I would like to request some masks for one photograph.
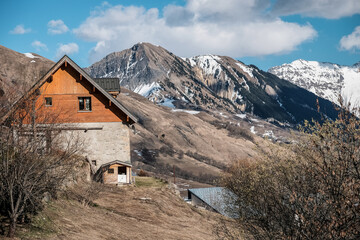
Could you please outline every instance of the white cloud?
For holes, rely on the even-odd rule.
[[[352,33],[346,36],[343,36],[340,41],[340,48],[344,50],[360,50],[360,26],[357,26]]]
[[[21,25],[17,25],[14,29],[9,32],[12,34],[25,34],[31,32],[31,29],[29,28],[26,29],[24,26],[25,25],[19,24]]]
[[[77,44],[75,43],[71,43],[67,44],[60,44],[59,48],[57,50],[56,54],[56,58],[60,58],[64,55],[70,55],[78,52],[79,50],[79,48]]]
[[[47,23],[48,28],[48,33],[51,34],[62,34],[68,31],[69,30],[67,26],[66,26],[62,20],[52,20]]]
[[[92,13],[74,32],[78,38],[88,41],[92,41],[97,43],[90,53],[90,63],[100,59],[110,52],[122,50],[129,47],[138,42],[148,42],[160,45],[181,56],[187,57],[202,54],[210,53],[235,57],[268,55],[293,51],[300,44],[317,36],[316,32],[310,24],[302,25],[286,22],[276,17],[269,16],[266,12],[270,4],[270,0],[228,0],[220,3],[216,0],[188,0],[186,6],[169,5],[163,9],[163,17],[159,17],[159,10],[155,8],[146,10],[145,8],[132,6],[126,7],[120,5],[111,7],[108,6]]]
[[[351,16],[360,13],[360,4],[359,0],[277,0],[274,5],[272,10],[273,14],[282,15],[287,15],[300,14],[304,16],[313,17],[321,17],[329,19],[337,19],[342,17]]]
[[[31,45],[38,51],[39,51],[43,50],[48,51],[47,45],[37,40],[36,40],[34,41],[33,41]]]

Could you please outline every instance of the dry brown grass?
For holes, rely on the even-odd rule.
[[[95,239],[202,239],[217,239],[212,232],[221,215],[205,210],[198,209],[184,202],[181,198],[176,195],[174,191],[164,184],[162,187],[135,187],[131,186],[119,187],[114,187],[104,186],[104,190],[98,200],[95,201],[96,206],[85,206],[76,201],[62,200],[58,200],[50,204],[43,213],[52,224],[52,234],[47,233],[42,235],[33,234],[29,235],[28,239],[80,239],[88,240]],[[27,238],[25,233],[21,238]]]

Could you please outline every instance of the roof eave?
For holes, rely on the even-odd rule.
[[[129,163],[123,162],[119,160],[115,160],[107,163],[102,164],[100,167],[101,168],[111,165],[116,164],[124,165],[125,166],[131,167],[133,166]]]

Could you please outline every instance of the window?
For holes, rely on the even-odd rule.
[[[92,164],[95,166],[97,166],[97,164],[96,160],[92,160]]]
[[[126,167],[118,167],[118,174],[121,175],[126,175]]]
[[[52,106],[52,97],[45,97],[45,106]]]
[[[109,168],[108,171],[109,174],[113,174],[114,173],[114,169],[113,168]]]
[[[91,97],[80,97],[78,98],[79,102],[79,111],[91,111]]]

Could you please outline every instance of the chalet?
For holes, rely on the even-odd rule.
[[[83,154],[88,161],[95,176],[99,176],[104,183],[116,184],[123,183],[131,183],[132,178],[131,173],[130,144],[130,127],[137,122],[137,118],[130,113],[115,97],[120,93],[119,79],[108,78],[100,79],[93,79],[81,68],[67,56],[65,55],[38,81],[32,87],[12,108],[1,120],[2,123],[6,122],[10,115],[17,111],[22,102],[26,102],[32,96],[36,95],[36,105],[44,111],[58,116],[55,123],[59,126],[58,129],[66,134],[69,132],[75,132],[80,136],[83,141]]]

